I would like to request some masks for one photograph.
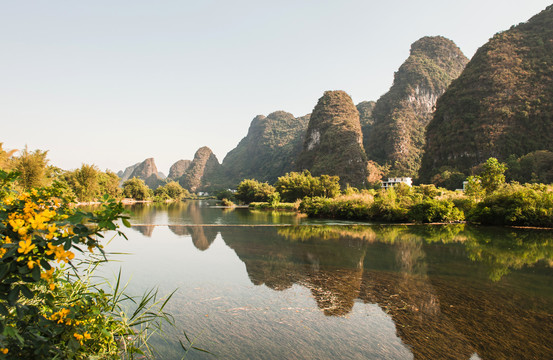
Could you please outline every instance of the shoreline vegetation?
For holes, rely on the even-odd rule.
[[[107,260],[108,253],[104,252],[102,240],[107,233],[125,237],[117,225],[120,220],[126,226],[130,226],[122,204],[104,195],[101,206],[91,212],[76,209],[71,198],[64,197],[62,191],[53,187],[34,187],[28,190],[21,189],[20,173],[0,171],[0,359],[36,359],[133,358],[137,355],[153,355],[148,340],[153,333],[159,333],[162,325],[172,325],[172,317],[164,311],[165,305],[172,295],[160,300],[156,290],[146,291],[142,297],[133,297],[124,293],[121,284],[121,272],[113,284],[95,274],[95,269]]]
[[[17,189],[26,191],[47,186],[53,188],[71,204],[87,205],[98,204],[105,195],[125,204],[180,201],[184,199],[219,199],[223,207],[231,209],[237,206],[247,206],[253,210],[295,211],[314,218],[369,221],[392,223],[453,223],[465,221],[474,224],[506,226],[519,226],[548,228],[553,227],[553,185],[506,182],[507,165],[492,157],[478,167],[478,175],[468,177],[464,191],[454,191],[432,185],[422,184],[411,186],[401,183],[387,189],[380,188],[380,183],[367,183],[366,188],[360,189],[349,186],[342,187],[338,176],[323,175],[313,176],[308,170],[288,173],[280,177],[273,185],[253,179],[245,179],[233,190],[227,189],[213,192],[211,196],[207,194],[192,194],[175,181],[168,181],[154,190],[148,187],[144,180],[135,177],[120,183],[119,177],[110,171],[102,172],[93,165],[84,164],[78,169],[67,172],[47,164],[46,152],[38,150],[30,152],[25,149],[19,157],[14,157],[12,152],[6,152],[0,147],[0,169],[16,171],[20,176],[15,185]]]
[[[251,179],[244,180],[240,184],[234,198],[254,209],[297,211],[313,218],[370,221],[385,223],[456,223],[465,222],[473,224],[503,226],[518,226],[540,228],[553,228],[553,185],[506,183],[504,174],[507,169],[506,165],[499,162],[494,158],[490,158],[482,167],[480,175],[469,177],[465,191],[453,191],[431,185],[409,186],[401,183],[388,189],[358,189],[347,186],[342,192],[339,183],[339,178],[335,176],[326,176],[314,177],[307,171],[300,173],[291,172],[279,178],[274,186]]]

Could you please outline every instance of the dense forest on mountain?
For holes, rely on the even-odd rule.
[[[291,114],[284,111],[276,111],[266,117],[262,115],[257,116],[252,120],[247,134],[234,149],[227,154],[222,163],[223,171],[226,183],[234,187],[243,179],[255,179],[261,181],[275,182],[278,177],[294,169],[296,158],[301,150],[303,139],[309,120],[309,115],[296,118]]]
[[[300,170],[308,170],[314,175],[339,175],[342,184],[350,184],[354,186],[364,186],[367,181],[367,159],[362,144],[362,134],[359,119],[359,113],[348,94],[342,91],[326,91],[319,100],[311,115],[301,154],[299,155],[296,168]]]
[[[435,115],[427,129],[425,153],[421,170],[421,181],[426,182],[431,180],[433,176],[446,170],[459,171],[465,175],[469,174],[471,169],[492,156],[504,161],[512,155],[517,158],[538,150],[553,150],[553,45],[553,6],[550,6],[527,22],[512,27],[508,30],[497,34],[478,50],[458,79],[453,82],[437,103]]]
[[[423,37],[411,45],[410,55],[395,74],[393,84],[389,91],[378,100],[371,111],[372,123],[365,121],[363,126],[364,144],[368,158],[382,165],[387,164],[391,166],[390,175],[416,177],[420,166],[423,151],[425,130],[432,117],[432,113],[437,99],[446,89],[452,81],[460,75],[468,60],[457,46],[450,40],[440,36],[433,37]]]

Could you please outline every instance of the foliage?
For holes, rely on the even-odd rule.
[[[348,94],[343,91],[326,91],[313,110],[306,133],[303,146],[303,150],[298,156],[296,169],[309,169],[314,175],[330,174],[339,176],[342,186],[348,184],[359,187],[365,187],[367,180],[367,158],[361,143],[362,135],[361,126],[359,120],[359,113]]]
[[[335,176],[322,175],[318,177],[313,177],[307,169],[302,172],[292,172],[278,178],[278,180],[275,184],[276,189],[284,202],[294,202],[305,197],[312,197],[316,196],[327,197],[336,197],[340,192],[339,177]]]
[[[414,221],[424,223],[443,222],[451,222],[464,220],[464,213],[459,209],[455,205],[452,201],[431,199],[427,199],[422,202],[411,207],[408,214],[409,219],[416,220]]]
[[[488,194],[500,188],[505,182],[505,172],[507,168],[505,163],[500,163],[496,158],[491,157],[487,161],[482,167],[482,171],[479,176],[483,190]]]
[[[372,112],[373,124],[368,133],[364,131],[364,143],[368,158],[381,164],[387,164],[391,167],[388,176],[409,176],[416,177],[422,160],[425,130],[432,117],[434,102],[447,88],[453,80],[459,76],[468,60],[461,51],[452,41],[440,36],[434,37],[424,37],[412,44],[410,55],[395,74],[393,84],[389,91],[378,100]]]
[[[420,174],[421,181],[429,181],[439,168],[446,165],[467,174],[471,167],[493,156],[504,162],[511,154],[517,157],[539,150],[553,150],[551,139],[553,132],[553,88],[551,80],[553,73],[553,7],[549,7],[526,22],[494,35],[490,40],[477,51],[460,76],[449,86],[444,94],[438,99],[433,119],[427,127],[425,152]]]
[[[32,152],[29,152],[26,146],[19,156],[12,158],[10,168],[20,173],[17,183],[22,189],[27,190],[36,187],[44,186],[50,184],[50,175],[48,167],[47,151],[36,150]]]
[[[445,188],[449,190],[454,190],[462,188],[462,185],[466,178],[466,175],[461,172],[452,169],[448,167],[446,167],[440,172],[431,178],[431,183],[437,186]]]
[[[3,143],[0,143],[0,170],[6,170],[10,164],[10,161],[12,157],[16,152],[18,150],[13,150],[7,151],[3,149]]]
[[[553,151],[541,150],[539,151],[532,152],[518,158],[514,155],[511,155],[506,161],[508,168],[506,176],[509,180],[524,183],[553,183]]]
[[[158,187],[154,192],[154,195],[158,201],[165,201],[170,200],[175,201],[179,201],[186,197],[190,196],[190,193],[179,184],[175,181],[171,181],[162,186]]]
[[[293,211],[297,211],[300,203],[299,202],[293,203],[286,203],[280,202],[276,203],[264,202],[253,202],[249,204],[249,208],[251,209],[260,210],[270,210]]]
[[[377,192],[366,191],[356,194],[344,195],[333,198],[326,198],[318,197],[306,198],[301,202],[299,210],[312,217],[318,217],[370,221],[403,222],[411,221],[422,222],[452,222],[464,220],[464,212],[458,208],[453,200],[447,198],[446,194],[450,194],[444,189],[439,189],[431,185],[425,185],[412,187],[400,185],[394,188],[382,189]]]
[[[530,226],[553,227],[553,187],[539,184],[531,185],[510,184],[503,187],[497,191],[487,196],[472,209],[467,218],[473,222],[477,222],[486,225],[513,225]]]
[[[235,200],[235,195],[231,190],[227,189],[228,190],[221,190],[216,192],[215,195],[219,201],[220,200],[225,199],[225,198],[231,201]]]
[[[119,358],[122,353],[135,354],[144,354],[144,338],[135,326],[141,324],[149,327],[158,316],[170,320],[164,312],[156,314],[145,305],[156,298],[154,292],[148,293],[131,317],[125,316],[120,305],[124,297],[117,282],[112,294],[91,283],[91,271],[105,255],[99,241],[104,231],[114,231],[121,236],[116,222],[120,219],[128,225],[126,217],[121,215],[123,211],[122,205],[105,197],[103,207],[95,212],[75,211],[53,188],[34,188],[29,191],[15,192],[14,185],[17,174],[0,171],[0,292],[0,358],[41,359],[64,358]],[[96,257],[83,253],[87,248],[90,253],[96,252]],[[75,252],[83,252],[78,261],[75,257]]]
[[[224,199],[221,199],[221,205],[227,207],[235,207],[236,205],[230,200],[226,198],[222,198]]]
[[[131,198],[140,201],[147,200],[153,195],[151,189],[147,186],[143,180],[135,177],[128,180],[123,183],[122,187],[124,188],[122,193],[124,197]]]
[[[481,180],[479,177],[475,176],[471,176],[467,178],[467,183],[465,189],[465,193],[466,195],[474,198],[479,200],[484,197],[485,193],[485,191],[482,186]]]
[[[234,149],[229,152],[225,157],[222,164],[225,177],[229,186],[235,186],[243,179],[253,179],[263,182],[274,183],[280,175],[293,170],[296,158],[301,149],[304,134],[309,120],[309,116],[295,118],[292,114],[282,111],[277,111],[265,116],[259,115],[252,120],[247,134]]]
[[[262,183],[256,180],[250,179],[246,179],[241,182],[238,186],[236,194],[235,193],[236,198],[244,203],[248,204],[252,202],[264,202],[268,201],[270,196],[275,192],[275,188],[267,183]]]
[[[212,187],[217,183],[221,181],[219,178],[221,170],[221,166],[217,158],[210,148],[204,146],[197,150],[193,160],[185,172],[183,176],[179,179],[179,183],[186,189],[192,193],[196,193],[198,191],[204,191]]]

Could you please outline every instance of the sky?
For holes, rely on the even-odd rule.
[[[1,124],[0,141],[5,149],[47,150],[51,164],[68,170],[78,168],[84,163],[116,171],[154,156],[159,171],[167,174],[170,166],[179,159],[192,159],[196,150],[204,145],[210,147],[221,162],[246,134],[251,120],[257,115],[284,109],[298,117],[309,114],[325,90],[345,90],[356,103],[367,100],[376,100],[390,88],[394,73],[408,56],[410,45],[420,37],[441,35],[453,40],[468,58],[493,35],[528,19],[550,5],[549,1],[533,0],[448,0],[334,1],[316,0],[242,1],[60,0],[24,1],[0,0],[0,118]]]

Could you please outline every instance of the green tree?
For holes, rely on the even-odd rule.
[[[49,177],[47,151],[36,150],[32,152],[29,152],[27,147],[22,150],[20,155],[12,159],[13,163],[12,168],[20,173],[18,184],[20,187],[26,190],[47,185],[49,182]]]
[[[104,171],[106,172],[100,172],[98,175],[98,180],[99,190],[100,194],[104,195],[108,195],[115,198],[119,197],[121,192],[121,188],[119,187],[120,179],[115,173],[109,170]]]
[[[90,201],[94,200],[98,196],[100,188],[98,182],[99,175],[100,171],[95,165],[82,164],[81,168],[76,170],[73,172],[75,188],[74,190],[75,194],[80,201]]]
[[[3,143],[0,143],[0,169],[4,170],[8,168],[10,160],[14,154],[17,150],[4,151],[3,147]]]
[[[269,196],[276,192],[275,188],[267,183],[262,183],[256,180],[252,179],[246,179],[241,182],[238,186],[236,196],[237,199],[245,203],[258,202],[265,202],[269,201]]]
[[[490,157],[483,166],[482,165],[483,169],[479,176],[483,188],[487,194],[497,190],[505,183],[505,172],[507,168],[506,164],[499,162],[496,158]]]
[[[154,192],[154,194],[158,199],[162,200],[166,200],[170,199],[178,201],[185,197],[191,194],[178,183],[174,181],[172,181],[162,186],[158,187]]]
[[[123,183],[123,196],[125,197],[134,199],[140,201],[149,199],[151,196],[151,189],[147,186],[143,180],[136,177],[132,177],[134,178],[128,180]]]
[[[302,172],[292,172],[288,173],[284,176],[278,178],[278,180],[275,184],[276,189],[280,194],[284,202],[292,202],[305,197],[313,197],[318,196],[331,198],[339,195],[340,193],[339,177],[337,176],[322,175],[319,177],[313,177],[307,169]]]
[[[482,186],[480,177],[478,176],[469,176],[467,179],[467,183],[465,189],[465,194],[470,197],[472,197],[477,199],[481,199],[485,196],[485,191]]]

